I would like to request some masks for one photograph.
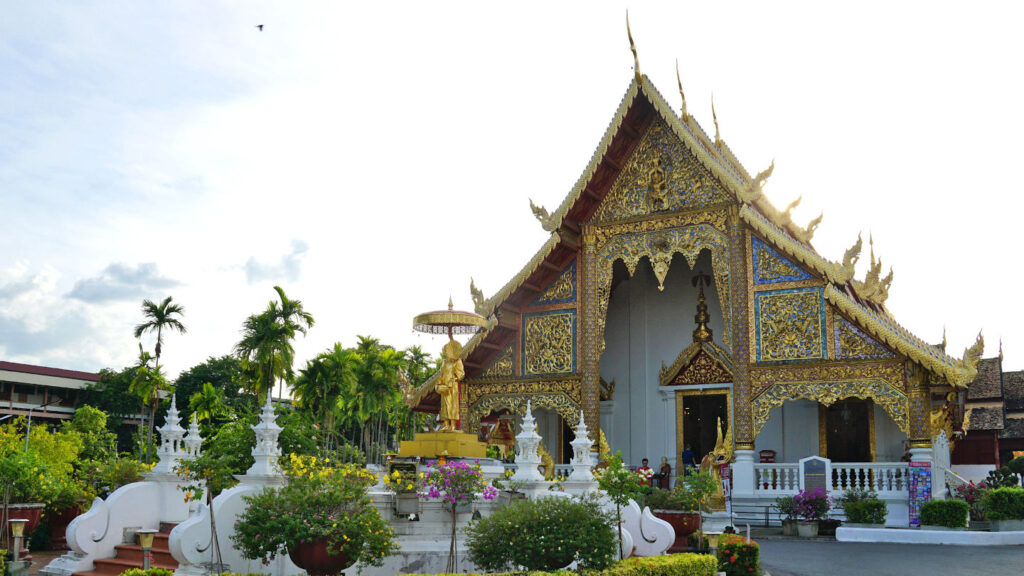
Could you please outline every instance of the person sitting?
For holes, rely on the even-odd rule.
[[[649,485],[652,484],[654,472],[649,466],[649,462],[647,458],[643,458],[641,466],[637,469],[637,473],[644,477]]]

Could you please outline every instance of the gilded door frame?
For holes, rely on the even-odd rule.
[[[685,443],[683,424],[683,407],[684,397],[726,394],[726,401],[728,417],[727,428],[732,427],[734,422],[733,387],[733,383],[723,385],[709,386],[689,386],[675,390],[676,442],[676,458],[684,451]],[[699,461],[704,455],[697,455]],[[724,429],[723,434],[728,433]]]

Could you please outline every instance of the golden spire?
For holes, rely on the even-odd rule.
[[[1001,336],[1000,335],[999,344],[999,353],[998,355],[1001,362],[1003,359],[1003,345]]]
[[[693,333],[694,342],[711,342],[713,339],[713,334],[711,329],[707,325],[710,319],[703,289],[705,285],[710,285],[710,277],[703,272],[699,272],[693,277],[692,281],[694,285],[699,287],[697,311],[695,319],[697,326]]]
[[[944,324],[943,328],[942,341],[940,346],[943,351],[945,351],[947,346],[947,336],[946,327]]]
[[[685,96],[681,83],[678,66],[678,58],[676,61],[676,67],[677,81],[679,92],[681,99],[682,103],[681,114],[681,119],[686,123],[689,119],[689,114],[688,114]]]
[[[714,104],[713,94],[712,93],[711,102],[713,116],[713,120],[715,127],[715,142],[716,146],[720,147],[721,143],[720,132],[715,109]]]
[[[450,294],[448,306],[448,310],[451,311],[453,310],[453,301],[451,296]]]
[[[641,82],[641,75],[636,47],[632,36],[629,22],[628,11],[627,9],[626,14],[627,33],[630,45],[630,49],[634,58],[634,64],[635,78],[638,84]]]

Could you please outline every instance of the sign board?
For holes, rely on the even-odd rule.
[[[801,490],[813,491],[820,488],[822,490],[829,491],[831,483],[831,463],[829,459],[813,456],[799,460],[799,486]]]
[[[912,526],[920,526],[920,510],[923,503],[931,500],[932,487],[931,462],[915,461],[911,461],[908,466],[909,516],[909,524]]]

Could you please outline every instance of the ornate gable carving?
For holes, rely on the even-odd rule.
[[[534,306],[544,305],[568,303],[576,301],[576,263],[574,259],[570,264],[548,287],[533,303]]]
[[[758,285],[779,283],[813,279],[814,278],[800,267],[781,255],[771,247],[756,237],[751,237],[752,282]]]
[[[713,342],[699,342],[695,341],[680,353],[670,367],[662,366],[659,379],[661,386],[678,385],[729,383],[733,381],[732,369],[728,353]]]
[[[481,373],[480,378],[505,378],[513,376],[514,356],[513,341],[500,353],[492,360],[485,370]]]
[[[895,358],[894,354],[844,318],[836,314],[835,319],[835,350],[837,359],[872,359]]]
[[[731,200],[732,196],[721,187],[709,170],[691,155],[662,119],[658,118],[651,124],[638,146],[613,184],[609,192],[593,217],[593,222],[602,223],[627,219],[650,214],[686,210],[713,205]]]

